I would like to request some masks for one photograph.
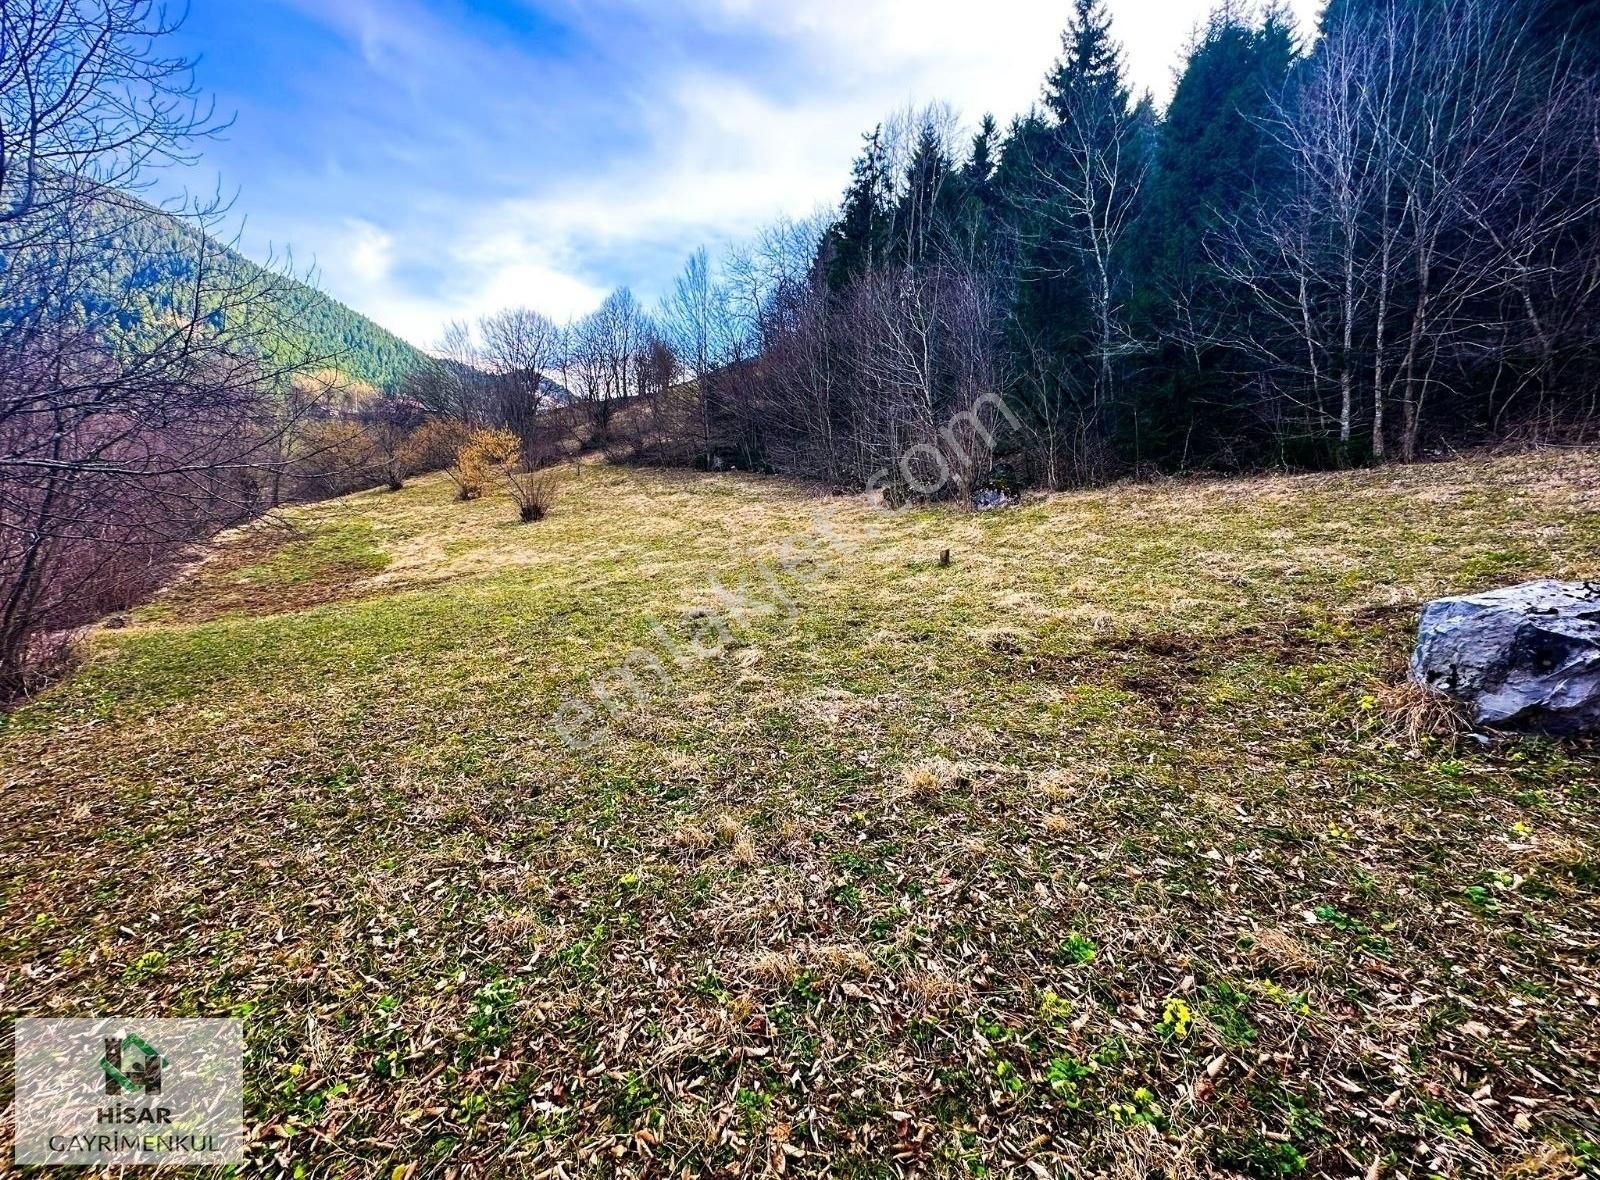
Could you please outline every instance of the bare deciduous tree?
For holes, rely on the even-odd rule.
[[[264,364],[258,345],[274,328],[282,286],[270,272],[247,270],[206,232],[216,224],[214,205],[156,211],[129,196],[150,164],[177,160],[216,126],[191,85],[187,61],[160,53],[174,26],[157,6],[141,0],[0,0],[0,550],[0,696],[29,687],[45,637],[132,602],[169,568],[184,546],[257,511],[268,498],[259,476],[279,469],[283,437],[311,407],[272,399],[307,362]],[[172,276],[143,299],[149,310],[135,316],[106,289],[109,258],[130,275],[145,270]]]
[[[561,342],[559,328],[546,316],[526,308],[516,308],[483,318],[478,328],[482,340],[476,361],[487,370],[494,421],[511,429],[529,446],[538,436],[541,415],[551,407],[546,391],[546,372],[554,366]]]

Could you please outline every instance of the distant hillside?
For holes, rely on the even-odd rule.
[[[431,362],[428,356],[363,315],[322,292],[299,282],[284,285],[284,309],[280,329],[282,343],[289,355],[306,355],[332,358],[333,366],[353,377],[384,390],[393,390],[408,373]],[[254,266],[248,260],[240,258],[242,264]]]
[[[76,261],[75,299],[86,322],[97,325],[109,339],[133,335],[167,317],[193,297],[194,277],[201,260],[213,275],[224,273],[271,293],[275,307],[266,314],[261,345],[264,360],[288,366],[307,360],[318,369],[332,368],[386,391],[393,391],[408,372],[433,361],[423,352],[342,303],[307,284],[267,269],[213,239],[205,239],[193,224],[121,196],[114,208],[106,205],[100,219],[103,229],[97,234],[91,229]]]
[[[571,405],[575,400],[572,391],[564,385],[548,376],[541,374],[539,378],[539,394],[542,400],[542,408],[557,408]],[[448,358],[427,358],[428,362],[440,366],[457,380],[469,383],[487,380],[489,375],[485,370]],[[520,370],[506,376],[525,376],[527,370]]]

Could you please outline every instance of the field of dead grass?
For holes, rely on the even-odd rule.
[[[456,504],[440,479],[307,508],[224,541],[181,585],[96,639],[80,672],[0,724],[0,1005],[7,1015],[241,1015],[246,1027],[251,1170],[274,1176],[729,1175],[1570,1176],[1600,1163],[1600,753],[1582,743],[1409,737],[1391,709],[1422,600],[1541,576],[1600,577],[1600,455],[1553,452],[1353,474],[1125,485],[982,515],[882,509],[768,479],[590,468],[567,476],[551,518],[523,527],[506,500]]]

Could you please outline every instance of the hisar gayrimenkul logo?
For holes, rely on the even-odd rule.
[[[15,1025],[15,1162],[20,1165],[237,1165],[243,1163],[243,1026],[237,1019],[107,1018],[19,1019]]]

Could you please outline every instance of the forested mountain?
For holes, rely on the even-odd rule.
[[[65,260],[76,274],[68,289],[83,324],[112,340],[140,333],[184,313],[191,301],[218,290],[254,292],[257,296],[247,301],[252,322],[251,345],[270,369],[335,369],[358,381],[391,392],[409,373],[430,361],[421,351],[279,265],[259,265],[207,232],[208,218],[167,213],[119,193],[103,198],[96,216],[81,220]],[[0,314],[15,315],[20,308],[12,307]],[[60,299],[59,285],[51,294]]]
[[[329,356],[332,365],[352,377],[386,391],[393,391],[407,375],[431,362],[429,358],[417,348],[320,290],[299,282],[286,284],[280,300],[283,313],[276,336],[290,355]],[[243,259],[243,265],[254,265]]]

